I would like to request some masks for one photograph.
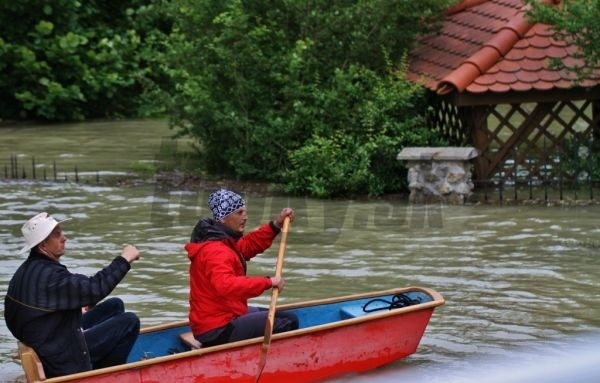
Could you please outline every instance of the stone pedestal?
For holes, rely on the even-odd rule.
[[[396,158],[405,162],[408,169],[408,181],[410,192],[409,200],[414,203],[444,202],[450,204],[463,204],[472,193],[473,186],[472,179],[472,165],[470,160],[478,156],[477,150],[472,147],[411,147],[403,149]]]

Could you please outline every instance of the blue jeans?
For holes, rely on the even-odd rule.
[[[208,332],[196,337],[204,346],[211,346],[263,336],[265,332],[265,327],[269,311],[265,308],[254,307],[250,306],[247,314],[234,318],[228,325]],[[277,333],[294,330],[299,327],[299,322],[297,317],[294,313],[287,311],[276,312],[274,324],[273,333]]]
[[[117,298],[109,298],[94,307],[82,315],[82,327],[90,356],[93,369],[112,366],[125,363],[128,355],[139,334],[140,322],[138,318],[135,314],[124,311],[124,305],[121,299]]]

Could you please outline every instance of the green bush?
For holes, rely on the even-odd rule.
[[[375,0],[350,2],[338,0],[256,2],[203,0],[174,0],[179,40],[173,43],[178,68],[171,123],[180,133],[196,138],[208,172],[229,175],[240,178],[286,183],[288,191],[323,196],[366,193],[375,195],[400,189],[401,170],[394,157],[403,145],[426,144],[432,137],[423,124],[421,90],[404,79],[403,58],[415,36],[432,22],[449,1],[435,0],[412,2]]]
[[[168,48],[167,39],[172,24],[165,9],[156,1],[130,0],[117,2],[65,0],[48,1],[34,0],[0,1],[0,113],[1,119],[81,120],[87,118],[118,117],[136,117],[165,112],[162,88],[167,87],[170,80],[161,66]]]
[[[554,57],[549,60],[550,66],[555,69],[566,70],[575,74],[579,82],[589,78],[596,79],[595,69],[600,61],[600,28],[597,21],[600,15],[600,0],[573,0],[558,2],[541,2],[537,0],[524,0],[530,7],[527,14],[533,21],[552,25],[554,30],[553,39],[561,41],[566,45],[575,45],[579,49],[565,57]]]
[[[564,152],[560,154],[560,161],[559,170],[562,177],[567,180],[586,180],[590,179],[596,181],[600,180],[600,142],[597,140],[582,141],[572,137],[564,140]]]
[[[407,81],[401,71],[396,73],[390,71],[387,75],[378,76],[372,71],[360,66],[351,66],[348,71],[337,71],[332,84],[332,88],[316,94],[313,105],[320,105],[322,109],[331,112],[317,116],[312,116],[316,129],[302,147],[290,153],[290,168],[286,171],[287,191],[323,197],[363,194],[376,195],[399,190],[405,185],[406,169],[394,158],[403,146],[426,145],[433,142],[433,136],[424,124],[424,101],[422,97],[422,89]]]

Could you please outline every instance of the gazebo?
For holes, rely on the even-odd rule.
[[[516,182],[520,175],[540,180],[555,176],[562,157],[572,155],[568,152],[575,145],[588,146],[600,137],[600,70],[596,70],[584,81],[577,82],[575,74],[565,70],[551,69],[551,59],[560,59],[568,65],[583,65],[583,60],[576,58],[577,46],[553,39],[555,32],[549,25],[529,22],[526,14],[528,7],[520,0],[462,0],[448,10],[439,29],[421,39],[409,57],[409,79],[423,84],[431,97],[432,110],[430,122],[452,146],[474,146],[480,153],[474,164],[475,181],[510,180]]]

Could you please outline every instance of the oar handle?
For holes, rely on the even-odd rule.
[[[286,216],[284,219],[283,224],[281,231],[281,239],[276,266],[275,276],[281,277],[282,273],[284,255],[286,247],[287,238],[289,230],[290,222],[290,217]]]

